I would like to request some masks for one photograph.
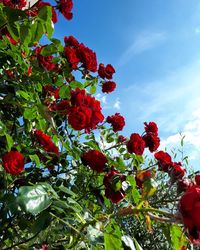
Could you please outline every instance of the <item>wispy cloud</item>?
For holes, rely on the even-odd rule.
[[[120,99],[118,97],[114,103],[113,108],[117,109],[118,111],[120,108],[120,104],[122,103],[118,100]]]
[[[124,52],[121,57],[119,61],[119,65],[123,65],[130,61],[134,55],[139,54],[147,50],[153,49],[153,48],[157,46],[161,43],[166,40],[167,37],[166,32],[150,32],[146,31],[138,34],[134,39],[132,43]]]

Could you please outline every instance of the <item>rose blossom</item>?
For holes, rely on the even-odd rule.
[[[158,128],[156,123],[154,122],[149,122],[149,124],[146,122],[144,122],[145,128],[146,133],[151,133],[155,135],[158,135]]]
[[[81,158],[82,162],[84,165],[88,165],[91,169],[97,171],[99,173],[103,172],[104,169],[107,162],[107,159],[104,154],[97,150],[91,150],[89,151],[84,153]]]
[[[127,149],[129,153],[135,153],[137,155],[142,155],[144,151],[145,146],[145,142],[144,141],[140,135],[136,133],[132,133],[130,137],[130,139],[127,144]]]
[[[179,202],[179,210],[182,216],[183,222],[188,231],[191,242],[195,244],[200,245],[200,197],[200,187],[195,185],[191,187],[184,193]]]
[[[106,121],[112,125],[114,133],[115,132],[117,132],[122,130],[125,125],[125,121],[123,116],[122,116],[118,113],[114,114],[116,115],[108,116],[106,120]]]
[[[51,137],[44,133],[40,130],[36,129],[34,132],[34,134],[38,142],[44,150],[50,153],[55,153],[53,154],[59,155],[59,150],[57,146],[55,145],[51,139]]]
[[[99,65],[98,72],[99,76],[104,79],[107,78],[108,80],[112,79],[113,75],[115,72],[115,70],[111,64],[108,64],[105,68],[104,64],[100,63]]]
[[[158,151],[160,152],[156,152],[154,155],[155,158],[158,162],[159,169],[165,171],[163,172],[168,172],[169,168],[172,163],[171,156],[167,153],[163,151]]]
[[[112,81],[106,81],[108,82],[103,82],[102,87],[102,92],[105,93],[109,93],[113,92],[116,87],[116,83]]]
[[[3,155],[2,160],[2,164],[6,172],[11,174],[12,175],[17,175],[23,171],[24,171],[24,157],[20,152],[16,151],[11,151]]]
[[[142,137],[145,142],[145,147],[148,147],[150,152],[153,152],[157,150],[160,145],[160,140],[158,136],[154,134],[150,133],[145,134],[143,137]]]

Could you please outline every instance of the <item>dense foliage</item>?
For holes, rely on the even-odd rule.
[[[0,40],[0,187],[0,249],[104,249],[108,250],[131,249],[167,249],[184,250],[190,245],[189,240],[196,244],[200,244],[200,177],[197,173],[194,179],[186,177],[187,158],[182,155],[181,162],[176,162],[176,155],[171,155],[159,149],[160,142],[158,128],[155,122],[145,122],[143,135],[133,132],[128,139],[121,134],[125,123],[124,117],[118,113],[104,117],[100,102],[95,96],[96,90],[108,94],[116,89],[116,84],[113,80],[115,69],[111,64],[98,63],[96,53],[72,36],[66,36],[63,42],[52,37],[54,29],[53,23],[58,22],[56,11],[60,11],[66,19],[71,20],[73,4],[71,0],[59,0],[54,7],[47,3],[40,1],[28,10],[26,0],[2,0],[0,6],[1,33]],[[44,45],[41,41],[44,34],[50,42]]]

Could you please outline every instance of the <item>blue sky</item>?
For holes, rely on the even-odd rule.
[[[180,144],[179,132],[185,133],[186,151],[191,157],[191,164],[195,166],[196,170],[200,168],[197,164],[200,160],[200,38],[200,0],[170,0],[166,1],[156,0],[151,1],[145,0],[128,0],[124,1],[118,0],[103,0],[99,1],[85,0],[74,0],[74,17],[71,22],[65,20],[59,14],[59,21],[56,25],[54,37],[62,39],[66,35],[72,35],[92,49],[97,53],[98,62],[110,63],[116,68],[115,80],[118,87],[116,91],[108,95],[99,96],[103,103],[105,116],[119,111],[126,119],[126,126],[122,134],[128,136],[134,132],[142,133],[143,129],[143,121],[155,121],[159,126],[160,136],[163,142],[161,146],[169,148]]]

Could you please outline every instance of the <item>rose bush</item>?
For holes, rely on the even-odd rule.
[[[0,36],[0,152],[0,249],[115,249],[140,248],[139,244],[145,248],[150,240],[142,241],[141,233],[145,231],[144,235],[151,232],[162,243],[165,238],[165,249],[181,250],[189,245],[188,238],[198,245],[200,241],[199,210],[199,175],[188,175],[185,168],[188,164],[187,157],[179,159],[159,149],[160,141],[157,124],[153,122],[145,122],[142,134],[134,132],[128,137],[117,133],[123,130],[125,123],[124,117],[119,113],[111,114],[105,119],[100,102],[97,98],[96,92],[111,93],[117,87],[113,79],[115,68],[110,64],[99,63],[96,53],[72,36],[64,36],[64,42],[52,37],[54,31],[52,22],[57,23],[57,11],[61,12],[68,21],[73,17],[73,0],[61,0],[53,6],[46,2],[40,1],[31,8],[26,10],[27,1],[0,1],[0,19],[3,26]],[[143,221],[145,226],[139,231],[138,221]],[[43,44],[41,39],[45,35],[50,43]],[[81,75],[81,82],[76,79],[77,72]],[[184,226],[188,232],[184,235]],[[128,222],[127,217],[133,220]]]

